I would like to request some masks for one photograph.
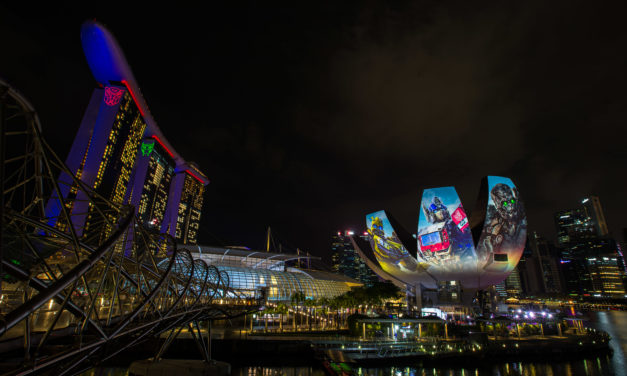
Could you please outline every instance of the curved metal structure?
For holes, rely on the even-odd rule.
[[[200,334],[198,321],[233,316],[254,310],[261,304],[258,300],[241,298],[236,290],[230,289],[227,274],[200,260],[194,260],[188,250],[178,248],[171,236],[146,229],[136,218],[134,208],[128,205],[116,205],[89,188],[72,173],[41,136],[41,125],[33,106],[18,92],[0,79],[0,259],[0,351],[4,352],[2,367],[14,374],[27,374],[54,369],[55,374],[75,374],[149,338],[168,333],[163,350],[184,326],[189,326],[206,353],[206,345]],[[90,215],[89,228],[78,228],[72,217]],[[46,206],[52,204],[61,209],[53,218],[46,214]],[[70,209],[81,206],[90,208],[88,213],[78,213]],[[87,204],[74,206],[78,200],[87,200]]]

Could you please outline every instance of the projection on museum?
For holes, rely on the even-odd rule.
[[[510,178],[489,176],[482,180],[480,192],[476,208],[470,216],[466,211],[454,187],[433,188],[424,190],[419,206],[418,228],[415,237],[416,247],[408,243],[412,241],[411,237],[399,238],[399,233],[408,233],[384,210],[366,215],[366,223],[372,252],[365,253],[374,255],[374,262],[385,272],[405,283],[433,288],[441,281],[460,281],[465,288],[483,288],[498,283],[506,278],[518,263],[525,245],[526,233],[526,215],[516,187]]]

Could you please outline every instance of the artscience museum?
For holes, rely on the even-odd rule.
[[[470,296],[481,290],[502,282],[513,271],[521,257],[525,245],[527,224],[525,212],[518,190],[510,178],[489,176],[482,179],[480,191],[476,206],[472,214],[466,211],[454,187],[433,188],[424,190],[418,209],[418,225],[415,235],[411,235],[385,209],[365,215],[369,242],[353,237],[354,246],[362,258],[382,279],[389,280],[418,297],[426,291],[437,292],[447,286],[456,286],[462,295]]]

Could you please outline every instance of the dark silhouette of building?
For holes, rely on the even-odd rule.
[[[505,298],[517,298],[523,294],[522,283],[518,264],[507,277],[506,279],[495,285],[496,292],[500,297]]]
[[[543,293],[539,264],[537,258],[533,256],[533,253],[529,246],[529,242],[528,240],[525,249],[517,266],[520,275],[522,292],[526,296],[536,296]]]
[[[553,294],[558,295],[563,294],[562,279],[560,271],[560,250],[548,241],[534,232],[528,238],[528,243],[538,268],[538,275],[540,278],[540,287],[542,292],[546,294]]]

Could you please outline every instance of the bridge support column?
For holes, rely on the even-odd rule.
[[[24,358],[26,361],[30,360],[31,337],[31,330],[30,326],[31,322],[31,314],[24,319]],[[25,288],[24,297],[24,302],[28,301],[28,297]]]
[[[197,321],[192,322],[188,324],[190,333],[199,351],[205,362],[209,362],[209,356],[207,350],[200,328]],[[196,336],[196,331],[198,332]]]
[[[211,341],[212,325],[212,321],[210,318],[207,322],[207,351],[208,361],[211,362],[212,360],[212,346]]]

